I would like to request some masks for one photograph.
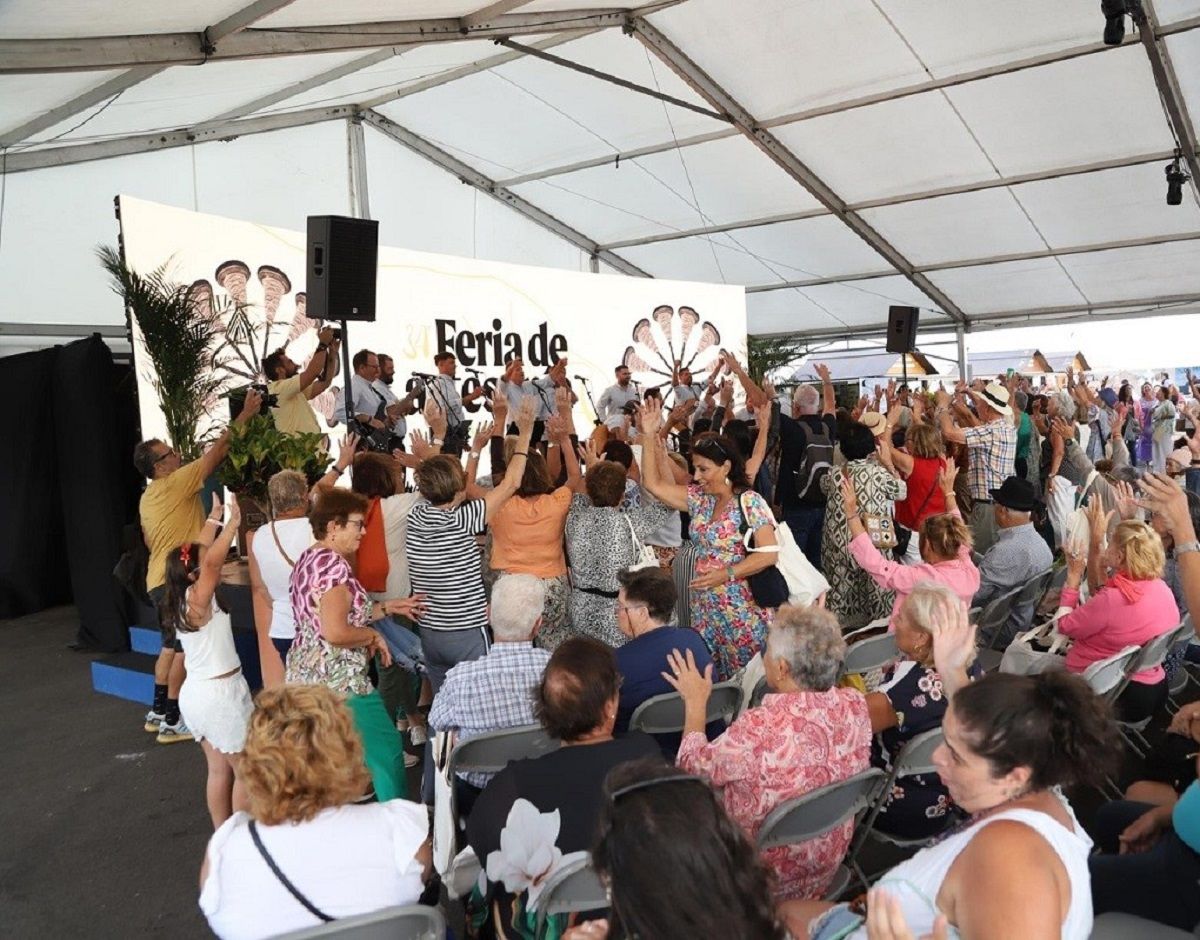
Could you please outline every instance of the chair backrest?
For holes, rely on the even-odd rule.
[[[1055,573],[1052,566],[1032,578],[1020,589],[1016,598],[1013,603],[1017,605],[1033,602],[1036,606],[1046,592]]]
[[[1094,663],[1083,672],[1082,676],[1096,693],[1105,698],[1113,698],[1122,685],[1130,664],[1140,651],[1141,647],[1131,644],[1112,656]]]
[[[753,689],[748,703],[746,708],[751,708],[758,707],[762,702],[765,696],[770,690],[769,683],[764,675],[758,680]]]
[[[443,915],[435,908],[422,905],[410,905],[386,908],[369,914],[335,920],[327,923],[282,935],[278,940],[308,940],[312,938],[336,938],[340,940],[442,940],[446,935],[446,925]]]
[[[1143,645],[1139,654],[1134,660],[1129,669],[1130,674],[1160,666],[1176,644],[1192,633],[1191,623],[1186,620],[1180,624]]]
[[[537,757],[558,749],[560,742],[549,737],[540,725],[529,725],[488,732],[456,744],[449,757],[450,771],[455,772],[497,773],[514,760]]]
[[[865,638],[853,643],[848,647],[842,669],[842,675],[860,674],[881,668],[900,658],[900,653],[896,644],[895,635],[891,633],[883,633],[879,635]]]
[[[1028,583],[1013,588],[988,602],[983,608],[975,622],[978,637],[990,647],[994,648],[995,642],[1003,636],[1011,610],[1018,602],[1018,596],[1029,587]]]
[[[540,939],[547,917],[558,914],[585,911],[606,910],[610,905],[607,890],[592,865],[590,854],[585,852],[564,861],[560,868],[549,878],[538,900],[536,928],[535,936]]]
[[[684,706],[682,698],[676,691],[648,698],[636,707],[630,719],[630,729],[642,731],[651,734],[659,734],[681,731],[684,726]],[[731,719],[741,705],[742,691],[740,684],[734,681],[714,684],[706,708],[706,721],[711,722],[722,718]]]
[[[757,843],[761,850],[781,845],[800,843],[817,837],[862,812],[875,800],[886,778],[886,774],[878,768],[871,768],[842,781],[824,786],[782,803],[769,813],[758,832]]]
[[[945,738],[941,726],[916,735],[905,744],[893,763],[894,777],[897,778],[921,774],[935,773],[936,769],[932,761],[932,755]]]

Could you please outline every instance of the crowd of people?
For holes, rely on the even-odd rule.
[[[534,380],[512,359],[486,405],[491,421],[467,422],[450,352],[437,356],[423,412],[430,431],[404,434],[419,401],[379,389],[386,356],[364,349],[354,356],[352,428],[387,441],[368,449],[351,433],[321,481],[283,470],[270,481],[270,522],[254,534],[248,554],[265,689],[251,699],[217,589],[239,520],[236,504],[204,511],[200,490],[227,450],[227,436],[187,466],[160,440],[139,444],[133,461],[149,480],[140,510],[164,640],[147,727],[165,743],[195,738],[204,748],[213,836],[204,860],[200,906],[220,937],[257,938],[431,896],[430,813],[436,797],[432,735],[460,743],[491,732],[540,725],[554,750],[452,781],[460,842],[474,851],[483,875],[465,902],[470,936],[534,937],[539,890],[563,856],[586,851],[609,892],[606,916],[551,918],[564,939],[692,936],[767,937],[1055,936],[1087,938],[1095,912],[1121,910],[1191,930],[1200,920],[1200,785],[1195,781],[1200,704],[1186,704],[1171,720],[1166,742],[1085,832],[1062,789],[1120,779],[1127,755],[1118,725],[1166,714],[1169,684],[1200,648],[1183,640],[1166,661],[1133,671],[1114,702],[1092,690],[1090,666],[1174,631],[1200,600],[1200,437],[1194,389],[1113,387],[1069,372],[1062,388],[1042,388],[1016,373],[931,392],[892,383],[841,409],[828,370],[788,393],[754,380],[727,351],[701,384],[680,364],[663,388],[638,391],[624,365],[599,400],[594,426],[580,432],[565,358]],[[940,729],[935,772],[896,778],[879,800],[873,828],[923,849],[884,874],[866,897],[843,903],[825,898],[858,834],[852,818],[811,840],[757,850],[762,824],[783,803],[874,768],[890,774],[910,740]],[[1049,613],[1064,654],[1026,674],[984,670],[978,651],[1017,643]],[[791,551],[827,580],[817,598],[764,600]],[[858,640],[890,633],[896,654],[884,668],[847,675],[847,651]],[[634,715],[646,700],[677,693],[683,717],[676,730],[645,734]],[[274,358],[277,378],[302,397],[324,370]],[[723,719],[709,708],[715,684],[744,686],[743,706]],[[974,626],[998,598],[1006,605],[985,637]],[[1044,594],[1015,594],[1059,567]],[[255,415],[263,401],[250,391],[238,423]]]

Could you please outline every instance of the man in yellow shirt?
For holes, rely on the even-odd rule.
[[[318,332],[319,346],[303,371],[281,347],[262,360],[263,371],[268,383],[268,393],[278,397],[278,404],[270,412],[277,430],[289,434],[322,432],[315,413],[309,402],[327,388],[339,369],[338,354],[341,340],[335,337],[333,327],[325,326]]]
[[[155,667],[155,693],[152,708],[145,718],[145,730],[157,733],[159,744],[192,739],[179,715],[178,697],[185,675],[184,657],[170,618],[162,613],[168,555],[182,546],[196,541],[206,521],[200,494],[205,482],[229,452],[229,433],[228,428],[200,458],[184,465],[173,448],[156,438],[142,442],[135,447],[133,458],[136,469],[150,480],[140,500],[139,511],[144,540],[148,548],[147,591],[159,615],[162,645]],[[234,423],[243,423],[259,412],[263,398],[251,389],[247,394],[243,408]]]

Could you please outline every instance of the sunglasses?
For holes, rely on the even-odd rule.
[[[707,787],[707,782],[698,776],[686,774],[675,774],[647,780],[638,781],[617,789],[612,792],[609,797],[610,801],[615,803],[619,798],[641,790],[649,789],[657,786],[684,782],[700,784]]]
[[[155,458],[152,463],[156,464],[169,457],[175,455],[176,451],[172,448],[170,448]]]

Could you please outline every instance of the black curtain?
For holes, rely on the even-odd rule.
[[[10,459],[0,462],[0,530],[6,534],[0,546],[0,618],[21,616],[74,600],[80,615],[79,646],[106,651],[127,649],[132,612],[129,599],[111,574],[120,555],[122,526],[135,520],[139,483],[128,459],[137,435],[136,399],[131,368],[114,366],[110,351],[98,335],[66,346],[0,359],[0,393],[11,418],[9,433]]]

